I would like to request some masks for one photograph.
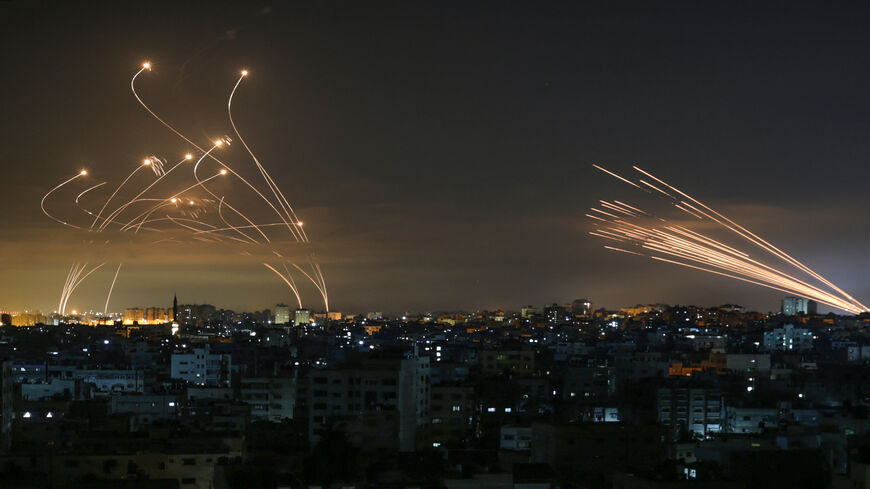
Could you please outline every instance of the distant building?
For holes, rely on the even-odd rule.
[[[311,314],[310,310],[306,309],[297,309],[294,314],[294,323],[296,326],[305,325],[309,324],[311,319]]]
[[[179,306],[179,316],[175,321],[181,324],[196,326],[203,326],[216,315],[216,309],[213,305],[207,304],[187,304]]]
[[[553,303],[545,306],[544,310],[544,314],[548,322],[554,324],[558,324],[563,322],[569,319],[568,312],[566,307],[559,304]]]
[[[125,310],[123,322],[126,324],[140,323],[144,321],[145,317],[145,310],[141,308],[126,308]]]
[[[539,316],[541,314],[541,310],[531,305],[521,308],[521,316],[524,318],[530,318],[535,316]]]
[[[155,307],[150,307],[145,310],[145,319],[148,324],[162,324],[170,321],[169,313],[166,309]]]
[[[771,367],[770,354],[726,354],[726,368],[733,372],[748,376],[763,375],[769,374]]]
[[[283,304],[279,304],[275,306],[275,315],[274,324],[285,324],[290,323],[290,309],[287,305]]]
[[[535,367],[535,353],[533,349],[513,350],[485,350],[480,352],[479,355],[481,370],[484,375],[500,375],[509,372],[513,374],[531,375],[534,371]]]
[[[668,306],[663,304],[649,304],[645,305],[638,305],[631,307],[624,307],[620,308],[620,312],[626,315],[634,317],[646,314],[651,314],[662,313],[667,310]]]
[[[809,329],[797,328],[790,324],[786,324],[783,328],[778,328],[771,331],[764,332],[763,337],[763,346],[766,351],[782,351],[805,350],[812,349],[813,335]]]
[[[593,315],[594,311],[592,302],[585,298],[583,299],[578,299],[573,301],[571,306],[571,310],[574,315],[585,316],[589,316]]]
[[[32,326],[38,324],[46,324],[46,317],[38,313],[33,313],[25,312],[23,313],[17,313],[11,316],[11,325],[16,326]]]
[[[801,297],[785,297],[782,302],[782,311],[783,315],[790,316],[801,314],[817,314],[817,302]]]
[[[230,355],[218,354],[212,354],[208,344],[201,348],[194,348],[192,352],[186,353],[173,353],[171,357],[171,377],[175,379],[184,380],[196,385],[223,387],[229,385],[229,375],[232,367]]]

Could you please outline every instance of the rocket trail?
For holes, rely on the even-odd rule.
[[[104,315],[107,316],[108,314],[108,305],[120,270],[123,263],[119,263],[110,286],[107,296],[105,304],[103,310]]]
[[[636,251],[630,251],[623,247],[603,246],[609,250],[646,257],[661,262],[673,264],[746,282],[805,298],[852,313],[867,311],[867,307],[805,265],[730,219],[677,188],[638,167],[634,167],[638,172],[679,196],[675,196],[643,180],[638,181],[668,197],[674,207],[702,222],[715,222],[723,230],[745,239],[762,251],[765,257],[779,260],[794,268],[794,272],[773,267],[762,259],[752,258],[746,251],[727,245],[712,237],[693,230],[687,225],[678,225],[640,209],[617,201],[598,201],[603,208],[623,214],[619,216],[594,207],[590,209],[598,214],[585,214],[594,221],[595,229],[588,234],[604,239],[618,241],[632,245]],[[595,165],[598,169],[622,181],[627,179]],[[663,224],[652,227],[648,222],[652,218]],[[626,181],[636,187],[644,189],[633,182]]]

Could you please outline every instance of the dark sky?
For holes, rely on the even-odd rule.
[[[87,182],[122,179],[144,155],[178,156],[191,149],[144,112],[129,92],[129,79],[146,58],[156,66],[136,84],[153,108],[202,144],[230,131],[224,104],[241,67],[252,71],[237,96],[233,112],[244,134],[303,219],[324,269],[333,309],[347,312],[503,308],[586,297],[608,307],[655,301],[708,305],[735,302],[765,311],[778,308],[780,293],[606,251],[588,235],[583,213],[601,198],[634,198],[631,189],[591,169],[594,161],[624,173],[637,163],[698,196],[758,232],[861,299],[870,299],[868,157],[870,153],[870,36],[867,13],[828,6],[735,4],[576,2],[319,2],[269,5],[163,2],[62,3],[14,2],[0,5],[0,42],[2,46],[0,180],[0,308],[54,310],[70,263],[78,259],[111,262],[80,286],[69,307],[101,309],[116,261],[125,261],[110,308],[168,304],[174,290],[181,300],[249,310],[291,301],[287,288],[258,262],[215,247],[147,245],[144,240],[116,240],[107,246],[46,219],[38,205],[45,191],[86,166],[95,177]],[[306,304],[318,307],[314,290],[305,289]],[[251,165],[236,145],[233,155],[240,165]]]

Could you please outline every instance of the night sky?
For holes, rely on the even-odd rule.
[[[168,306],[175,290],[181,302],[209,302],[220,307],[253,310],[291,301],[288,289],[256,259],[211,246],[170,246],[118,238],[107,246],[47,219],[38,208],[43,193],[85,167],[94,175],[77,189],[105,179],[120,180],[147,154],[175,158],[192,149],[149,116],[130,94],[129,79],[147,59],[155,69],[136,84],[154,109],[202,144],[231,130],[225,115],[226,98],[242,67],[252,71],[234,102],[234,118],[305,224],[326,275],[333,310],[346,312],[506,308],[586,297],[607,308],[650,302],[709,305],[736,303],[764,311],[777,309],[782,293],[602,250],[582,215],[601,198],[636,198],[631,189],[591,169],[594,162],[625,173],[636,163],[694,194],[789,252],[861,300],[870,300],[870,235],[868,177],[870,173],[870,36],[867,12],[787,4],[765,8],[665,3],[415,2],[319,2],[286,4],[60,3],[0,3],[0,41],[2,45],[0,180],[0,308],[54,310],[71,261],[82,259],[111,262],[78,289],[69,306],[101,310],[114,265],[124,261],[110,308]],[[239,166],[252,166],[236,145],[232,156]],[[307,306],[320,308],[313,289],[304,290]]]

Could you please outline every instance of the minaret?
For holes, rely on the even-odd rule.
[[[173,305],[173,319],[172,317],[173,322],[178,322],[178,307],[177,294],[174,294]]]

